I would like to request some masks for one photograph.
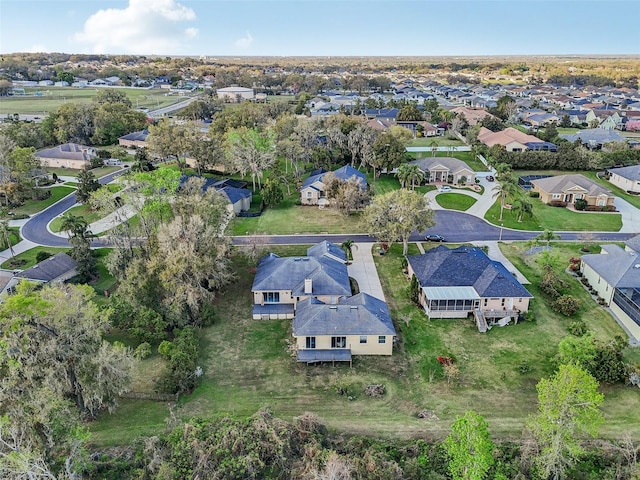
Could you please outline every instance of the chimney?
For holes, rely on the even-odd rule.
[[[306,278],[304,281],[304,293],[307,294],[312,294],[312,279],[310,278]]]

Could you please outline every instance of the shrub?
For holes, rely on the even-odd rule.
[[[535,191],[530,191],[529,194],[530,197],[533,198],[539,198],[540,196],[539,192]]]
[[[580,304],[578,300],[574,297],[570,295],[562,295],[553,302],[552,307],[553,310],[562,314],[566,316],[570,316],[576,314],[580,308]]]
[[[36,262],[39,263],[43,261],[52,256],[53,255],[49,252],[45,251],[41,251],[37,253],[36,258]]]
[[[549,205],[555,207],[565,207],[567,206],[567,202],[558,200],[553,200],[549,202]]]
[[[575,209],[579,211],[584,211],[587,206],[587,201],[583,199],[576,199],[574,203]]]
[[[580,337],[585,335],[588,331],[588,329],[584,321],[580,320],[576,320],[578,321],[574,321],[569,324],[568,329],[569,333],[575,336]]]
[[[135,357],[142,360],[146,358],[151,354],[152,350],[151,351],[151,346],[148,342],[144,342],[144,343],[139,344],[134,353]]]
[[[517,367],[520,374],[526,374],[532,371],[532,368],[530,364],[526,361],[522,361]]]

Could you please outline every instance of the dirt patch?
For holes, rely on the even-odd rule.
[[[429,421],[438,421],[439,419],[436,414],[432,411],[428,409],[422,409],[417,415],[418,418],[423,419]]]

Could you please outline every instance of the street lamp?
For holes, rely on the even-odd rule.
[[[503,224],[502,222],[500,226],[499,241],[502,241],[503,228]]]

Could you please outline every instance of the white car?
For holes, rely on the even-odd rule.
[[[444,185],[439,187],[439,192],[450,192],[452,190],[450,186]]]

